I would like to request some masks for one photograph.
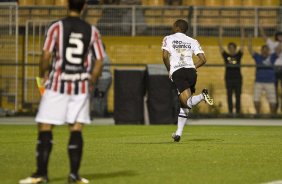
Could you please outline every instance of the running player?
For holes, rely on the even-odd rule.
[[[189,37],[185,34],[188,29],[188,23],[184,20],[179,19],[175,22],[173,26],[173,30],[174,34],[164,37],[162,46],[163,54],[163,61],[169,73],[169,77],[175,85],[177,89],[179,94],[179,98],[181,106],[180,111],[178,118],[178,127],[176,132],[172,136],[175,142],[179,142],[188,116],[189,109],[196,105],[202,101],[205,101],[208,105],[213,105],[213,99],[209,95],[207,89],[203,89],[202,93],[198,95],[192,96],[195,92],[195,88],[197,77],[197,69],[206,63],[206,59],[203,51],[197,40]],[[198,61],[194,63],[192,57],[193,54],[197,55],[199,59]]]
[[[68,147],[68,152],[70,163],[70,173],[68,179],[69,183],[90,183],[87,179],[81,178],[78,173],[80,166],[82,156],[83,144],[82,130],[83,124],[90,124],[89,96],[89,89],[97,80],[101,72],[104,53],[99,31],[93,26],[80,19],[80,15],[86,3],[86,0],[69,0],[68,4],[69,12],[67,17],[53,23],[51,25],[47,31],[42,55],[40,63],[40,76],[45,84],[46,89],[42,97],[37,115],[35,120],[38,122],[38,139],[36,153],[37,168],[36,172],[29,177],[19,181],[20,184],[29,184],[44,183],[48,181],[48,174],[47,169],[49,158],[52,148],[52,130],[55,125],[62,125],[65,123],[69,123],[70,137]],[[50,61],[52,58],[52,68],[49,73]],[[90,60],[94,56],[94,69],[92,70],[93,63]]]

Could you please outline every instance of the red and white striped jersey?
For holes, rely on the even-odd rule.
[[[79,94],[88,93],[89,81],[95,60],[103,60],[105,53],[102,43],[99,31],[95,26],[92,26],[78,17],[67,17],[51,24],[47,31],[43,50],[53,54],[52,61],[52,65],[48,80],[45,87],[48,89],[58,92],[68,94]]]

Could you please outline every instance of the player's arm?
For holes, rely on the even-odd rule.
[[[193,45],[193,52],[196,56],[197,54],[198,60],[198,61],[194,63],[196,69],[202,66],[206,63],[206,58],[204,52],[201,47],[198,41],[196,39]]]
[[[255,53],[252,46],[252,36],[249,35],[248,42],[248,49],[249,53],[253,56]]]
[[[43,49],[40,59],[39,64],[39,75],[41,79],[42,85],[47,80],[49,73],[49,69],[53,51],[55,47],[59,29],[58,28],[58,22],[55,22],[50,25],[46,33],[45,38]]]
[[[170,55],[168,51],[163,49],[163,55],[162,53],[163,61],[164,63],[168,72],[170,71],[170,60],[169,59]]]
[[[245,38],[245,34],[244,27],[242,27],[240,28],[241,38],[241,48],[240,46],[241,52],[244,52],[244,48],[245,44],[244,42]]]
[[[95,58],[94,67],[91,74],[91,82],[92,84],[96,84],[98,80],[99,77],[101,76],[103,67],[103,62],[105,55],[105,51],[103,46],[101,37],[99,31],[94,28],[95,32],[94,41],[92,47],[92,51],[96,57]]]
[[[220,52],[221,53],[225,52],[224,51],[223,42],[222,34],[223,36],[223,28],[221,27],[220,26],[219,31],[218,44]]]
[[[202,66],[206,63],[206,58],[204,54],[205,53],[199,53],[198,55],[197,53],[198,60],[195,64],[196,69]]]
[[[39,75],[41,79],[46,80],[46,79],[48,75],[50,63],[51,58],[52,54],[49,51],[43,50],[40,60],[39,65]]]
[[[96,84],[98,79],[101,75],[103,67],[103,60],[101,59],[97,59],[99,60],[95,60],[94,64],[94,68],[91,74],[91,82],[92,84]]]

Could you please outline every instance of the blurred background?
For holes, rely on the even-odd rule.
[[[202,88],[207,87],[215,100],[215,104],[212,108],[202,104],[193,110],[193,116],[204,115],[208,117],[247,117],[262,116],[281,117],[281,100],[278,104],[277,114],[271,114],[268,102],[264,95],[261,100],[262,108],[260,113],[256,113],[253,100],[256,65],[252,57],[247,50],[248,40],[247,35],[253,35],[253,49],[258,52],[265,43],[260,31],[261,28],[269,38],[273,39],[276,32],[282,30],[282,9],[280,0],[99,0],[89,0],[88,5],[82,16],[88,22],[97,26],[100,31],[108,56],[106,71],[107,75],[99,84],[98,88],[93,95],[92,114],[99,116],[114,116],[116,122],[135,122],[144,123],[149,116],[150,122],[174,123],[177,112],[177,97],[167,77],[167,73],[162,65],[161,46],[163,37],[171,33],[171,28],[174,21],[178,19],[186,19],[190,25],[188,35],[198,39],[206,55],[208,62],[206,66],[198,70],[197,92],[201,92]],[[38,64],[46,29],[51,22],[67,15],[66,5],[68,0],[33,0],[5,1],[1,0],[0,5],[0,115],[4,116],[18,114],[34,114],[38,107],[40,95],[36,85],[35,78],[38,74]],[[220,28],[224,29],[223,36],[223,44],[225,48],[229,42],[235,42],[239,48],[241,44],[242,28],[245,33],[243,56],[241,62],[241,71],[243,79],[241,98],[241,112],[236,114],[229,114],[228,109],[226,90],[224,77],[225,73],[225,65],[218,46],[218,38]],[[281,86],[278,84],[278,101],[281,97]]]

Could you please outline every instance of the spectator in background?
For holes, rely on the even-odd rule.
[[[280,96],[278,91],[279,85],[280,82],[280,88],[282,91],[282,51],[281,53],[282,47],[282,43],[281,43],[276,47],[275,52],[278,53],[279,53],[278,58],[278,60],[277,58],[274,64],[275,68],[276,81],[275,84],[277,99],[277,105],[276,110],[278,110],[279,108],[279,99],[280,101],[280,107],[281,113],[282,111],[282,97],[280,93]]]
[[[274,114],[276,113],[276,105],[277,101],[275,89],[275,74],[273,66],[277,58],[279,53],[274,53],[270,54],[270,49],[267,45],[263,45],[261,48],[261,53],[259,54],[254,51],[253,52],[252,43],[252,39],[253,38],[249,37],[249,41],[248,48],[249,52],[252,56],[254,59],[256,63],[256,76],[254,88],[254,103],[257,115],[258,114],[260,113],[261,101],[261,96],[263,92],[265,92],[269,103],[271,113]]]
[[[282,99],[281,95],[279,96],[278,89],[279,82],[282,90],[282,53],[280,52],[274,64],[275,68],[275,72],[276,78],[275,86],[277,99],[277,103],[276,110],[278,110],[279,106],[279,97],[280,97],[280,106],[282,112]],[[274,38],[276,39],[272,40],[271,38],[267,37],[263,28],[261,27],[260,26],[260,31],[266,43],[270,50],[270,52],[271,54],[277,52],[275,53],[279,52],[280,49],[281,51],[282,41],[282,32],[276,32]]]
[[[120,4],[123,5],[141,5],[141,0],[119,0]]]
[[[87,3],[89,5],[96,5],[100,4],[101,0],[88,0]]]
[[[167,5],[172,5],[176,6],[176,5],[180,6],[182,4],[182,0],[167,0],[165,1]]]
[[[225,50],[223,46],[223,38],[222,40],[223,31],[222,27],[220,27],[218,45],[226,66],[225,75],[225,80],[227,93],[228,109],[229,114],[233,114],[233,101],[232,97],[235,92],[236,106],[236,114],[239,114],[241,111],[241,100],[242,82],[242,78],[240,66],[244,48],[244,30],[245,29],[241,28],[241,48],[237,49],[237,45],[235,43],[231,42],[229,43],[227,47],[228,51]]]
[[[276,32],[274,38],[276,39],[274,40],[270,39],[272,38],[267,37],[263,28],[261,26],[260,29],[261,34],[265,41],[267,46],[269,47],[270,51],[270,53],[274,53],[277,46],[279,46],[280,43],[282,43],[282,32]],[[277,59],[279,59],[278,57]]]
[[[120,0],[102,0],[102,4],[106,5],[110,5],[114,4],[118,5]]]
[[[108,109],[107,105],[108,101],[108,92],[112,82],[112,75],[110,69],[110,65],[111,61],[106,51],[105,54],[103,61],[103,68],[102,73],[97,82],[97,83],[94,88],[94,97],[91,104],[92,110],[91,108],[92,113],[91,114],[97,117],[104,117],[108,115]],[[104,44],[103,45],[105,52],[106,50],[106,48]]]

